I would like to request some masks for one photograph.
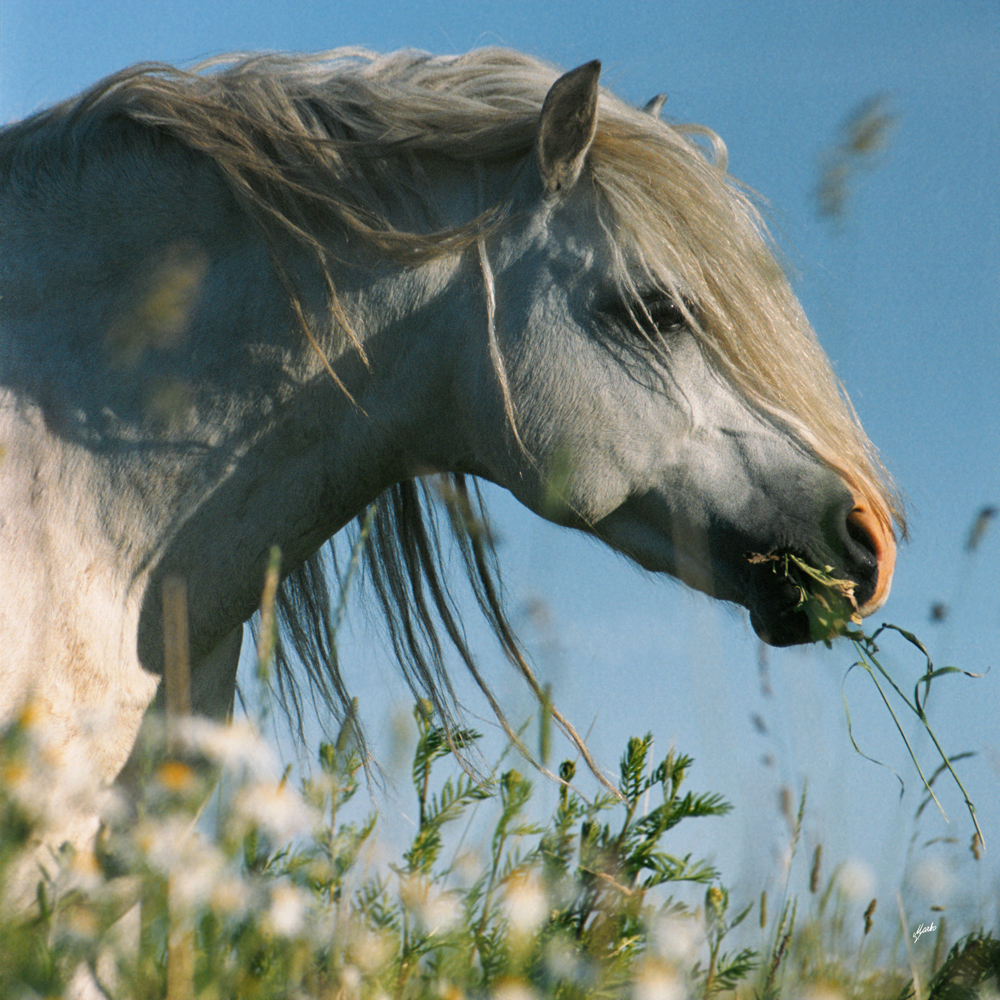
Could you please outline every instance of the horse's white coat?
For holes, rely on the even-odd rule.
[[[508,207],[506,224],[485,230],[481,245],[408,267],[334,226],[316,234],[328,251],[339,305],[365,352],[332,335],[327,290],[313,254],[290,238],[277,248],[310,328],[318,330],[339,386],[303,333],[261,231],[240,208],[211,161],[164,144],[94,152],[74,170],[2,186],[0,268],[0,561],[7,575],[0,593],[0,724],[9,723],[28,701],[53,753],[106,787],[123,769],[158,684],[163,644],[160,586],[168,575],[185,579],[189,598],[193,708],[220,719],[231,710],[241,626],[257,607],[268,551],[280,545],[286,569],[295,566],[394,482],[430,471],[468,472],[500,483],[536,512],[594,532],[649,568],[670,573],[716,596],[749,605],[759,620],[773,612],[747,571],[745,553],[792,549],[832,563],[861,580],[874,606],[887,592],[893,548],[886,517],[850,513],[867,503],[787,425],[745,398],[689,328],[668,329],[648,342],[619,314],[625,288],[647,289],[649,266],[636,264],[587,176],[586,159],[596,128],[568,129],[579,106],[593,110],[596,68],[577,70],[565,97],[547,102],[541,126],[556,137],[538,156],[468,165],[429,157],[422,175],[434,194],[435,226],[465,223],[502,194]],[[402,228],[430,209],[384,193],[382,211]],[[81,811],[57,832],[81,843],[95,828],[94,812]],[[550,480],[565,465],[558,510],[552,508]],[[852,516],[870,537],[859,544]]]

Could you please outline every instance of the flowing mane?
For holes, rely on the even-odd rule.
[[[482,252],[483,241],[504,226],[517,208],[506,196],[482,205],[475,216],[456,222],[444,216],[427,168],[436,158],[473,164],[532,162],[542,104],[560,71],[540,61],[508,50],[484,49],[455,58],[409,52],[380,56],[353,48],[312,56],[224,57],[185,71],[162,65],[141,65],[108,78],[79,97],[14,126],[0,169],[9,180],[29,187],[40,170],[72,169],[73,156],[120,156],[123,149],[170,139],[182,150],[211,158],[239,205],[260,225],[293,304],[298,294],[281,255],[289,240],[309,250],[326,276],[330,308],[341,341],[316,346],[331,353],[363,348],[341,306],[321,233],[335,227],[396,262],[415,266],[464,251]],[[588,176],[601,197],[604,223],[621,249],[621,283],[635,292],[635,270],[683,304],[693,328],[721,375],[843,476],[887,527],[904,525],[902,505],[771,252],[765,228],[750,196],[727,174],[725,148],[718,136],[699,126],[667,123],[601,90],[596,135],[588,154]],[[534,683],[503,610],[485,513],[460,474],[431,483],[395,485],[360,520],[369,572],[409,683],[448,716],[452,697],[441,630],[502,716],[464,638],[442,568],[439,516],[431,508],[441,496],[474,593],[508,658]],[[326,563],[315,557],[284,584],[279,606],[291,644],[307,665],[314,695],[345,715],[351,702],[337,663]],[[302,696],[291,682],[291,655],[280,656],[279,687],[301,726]],[[483,256],[483,274],[492,308],[489,267]],[[411,205],[405,226],[400,224],[400,201]],[[314,335],[301,309],[297,309],[305,334]]]
[[[435,156],[470,162],[523,159],[532,152],[541,104],[560,71],[544,62],[510,50],[487,48],[452,58],[405,51],[383,56],[353,48],[311,55],[220,56],[188,71],[157,64],[141,65],[112,76],[79,97],[22,124],[21,129],[55,131],[65,142],[73,133],[122,117],[168,133],[185,146],[213,158],[237,197],[262,225],[279,227],[324,257],[315,231],[333,219],[397,261],[416,264],[466,249],[504,220],[509,206],[500,201],[458,226],[395,228],[380,210],[387,190],[416,196],[432,220],[436,213],[434,193],[421,166],[421,156]],[[594,182],[607,200],[610,224],[627,236],[650,280],[699,304],[698,329],[726,375],[756,403],[784,421],[838,468],[863,493],[891,498],[885,516],[903,526],[905,517],[887,474],[860,426],[769,246],[767,232],[751,199],[726,171],[727,159],[723,140],[702,126],[662,122],[601,90],[597,135],[588,158]],[[711,158],[693,137],[709,140]]]

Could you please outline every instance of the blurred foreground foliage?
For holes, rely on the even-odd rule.
[[[82,981],[97,982],[108,997],[226,1000],[501,997],[505,998],[706,997],[730,991],[745,997],[799,996],[809,983],[843,996],[910,996],[914,982],[909,972],[858,969],[856,944],[831,953],[832,938],[812,919],[796,927],[795,902],[788,899],[772,927],[760,899],[760,950],[729,947],[729,935],[757,905],[731,910],[729,893],[711,863],[666,849],[678,824],[723,817],[731,807],[718,795],[687,790],[691,759],[673,750],[654,763],[651,737],[631,739],[621,759],[617,792],[589,800],[573,787],[574,763],[561,764],[557,804],[544,823],[531,816],[532,783],[513,768],[479,781],[458,767],[442,780],[434,765],[480,739],[472,729],[446,733],[419,704],[411,776],[416,805],[414,833],[399,855],[379,856],[376,815],[343,819],[359,787],[362,760],[348,740],[320,745],[316,769],[297,791],[262,764],[267,752],[248,727],[219,727],[195,720],[173,733],[168,754],[158,757],[137,808],[112,821],[96,858],[51,851],[43,863],[31,914],[5,909],[0,921],[0,996],[13,999],[72,996]],[[33,836],[40,796],[33,795],[30,724],[12,727],[0,747],[0,881]],[[958,942],[925,997],[972,997],[997,974],[1000,946],[987,934]],[[684,883],[698,885],[695,906],[676,897]],[[195,823],[207,799],[215,816]]]

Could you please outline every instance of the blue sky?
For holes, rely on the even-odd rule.
[[[961,767],[992,851],[976,866],[967,850],[972,829],[954,788],[941,788],[950,825],[928,810],[914,828],[920,786],[886,714],[856,671],[845,685],[857,738],[872,755],[891,762],[907,783],[902,801],[893,775],[853,754],[847,734],[840,684],[852,659],[850,648],[768,653],[772,697],[762,695],[758,645],[742,616],[640,573],[594,543],[541,522],[498,493],[492,495],[514,609],[540,598],[551,612],[548,639],[523,620],[543,674],[606,768],[614,768],[627,735],[652,730],[663,752],[672,740],[697,758],[694,784],[724,792],[738,808],[728,828],[677,850],[712,850],[727,877],[750,897],[769,883],[784,837],[775,801],[782,784],[799,791],[808,780],[807,849],[822,840],[828,864],[854,859],[868,867],[885,902],[902,885],[917,909],[934,899],[996,896],[1000,822],[1000,522],[967,554],[964,541],[979,509],[1000,503],[1000,24],[996,2],[825,3],[625,2],[621,0],[429,2],[264,0],[152,3],[5,0],[0,15],[0,120],[18,118],[136,60],[184,63],[236,49],[320,50],[342,44],[455,52],[486,44],[508,44],[567,67],[600,57],[604,83],[634,103],[667,92],[666,116],[708,124],[726,139],[732,172],[763,195],[801,297],[868,430],[911,502],[912,540],[901,550],[893,594],[879,617],[918,632],[938,662],[991,673],[980,682],[947,678],[934,689],[930,717],[947,750],[978,752]],[[836,227],[817,218],[814,198],[821,152],[836,141],[840,124],[858,102],[883,93],[897,120],[888,149],[854,181],[844,221]],[[407,701],[357,625],[357,688],[369,721]],[[901,644],[886,644],[887,661],[909,690],[922,666]],[[931,891],[918,862],[935,857],[950,882]],[[907,850],[916,828],[916,842],[955,836],[957,845]],[[941,600],[951,611],[943,623],[929,623],[929,605]],[[917,737],[918,751],[931,770],[935,765],[928,743]]]

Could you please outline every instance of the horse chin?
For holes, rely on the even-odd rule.
[[[767,644],[778,647],[802,644],[812,642],[808,617],[799,606],[799,591],[789,580],[770,571],[760,572],[763,567],[753,567],[750,598],[748,605],[751,624],[759,638]]]
[[[780,647],[810,643],[812,641],[808,619],[804,612],[791,605],[785,608],[774,610],[770,609],[762,615],[755,609],[750,609],[750,620],[755,632],[762,641],[772,646]]]

